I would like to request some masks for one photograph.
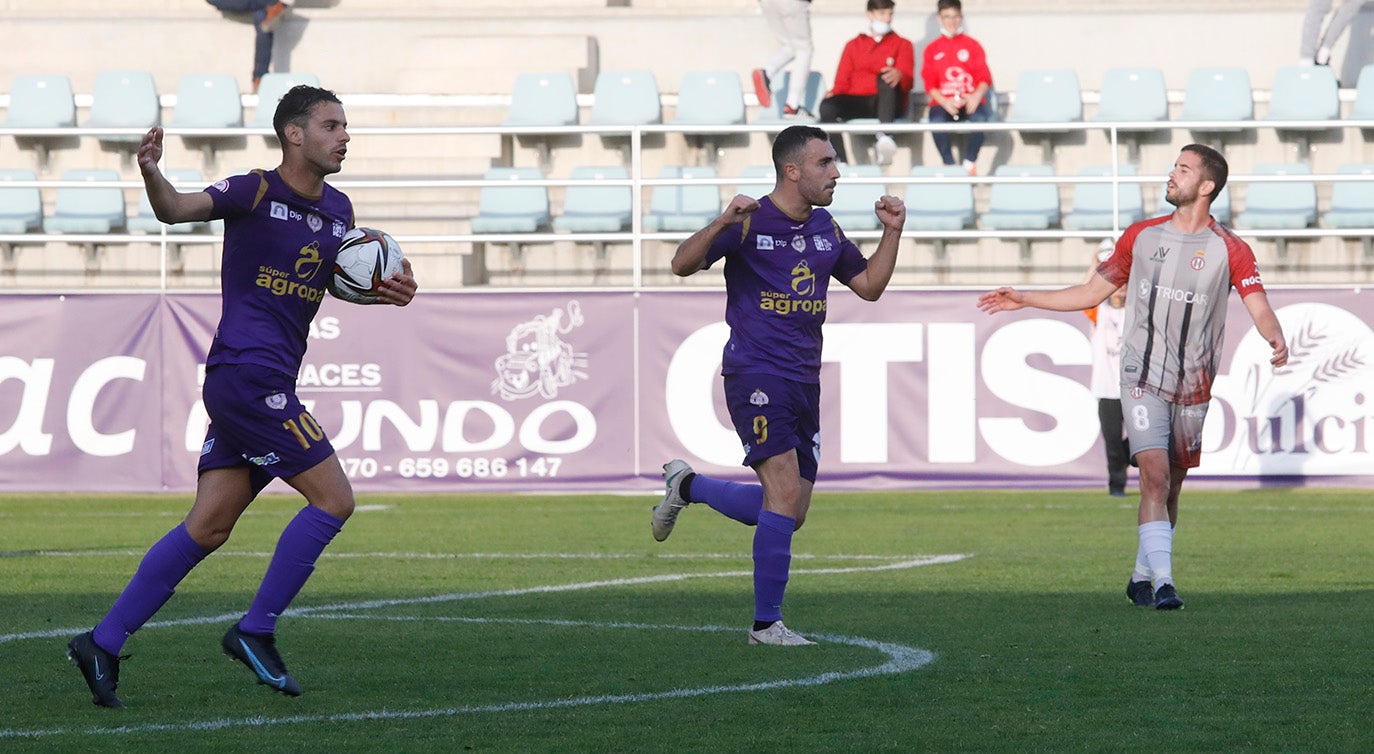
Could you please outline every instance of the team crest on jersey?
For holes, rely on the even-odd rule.
[[[306,219],[308,227],[310,228],[312,232],[319,232],[323,226],[323,221],[319,216],[313,213],[308,214]]]
[[[833,246],[829,240],[822,236],[818,235],[812,237],[813,244],[817,251],[826,252],[833,250]]]
[[[229,187],[228,181],[222,179],[212,184],[213,188],[222,193],[226,193]]]
[[[956,56],[959,61],[964,63],[968,62],[970,56],[969,52],[965,49],[961,49],[957,51]]]
[[[791,247],[796,251],[800,253],[806,251],[806,242],[804,236],[794,236],[790,243]]]
[[[759,234],[761,235],[756,236],[756,249],[770,251],[774,249],[774,240],[772,236]]]
[[[265,400],[266,405],[271,409],[276,410],[281,410],[287,406],[287,398],[285,394],[280,392],[269,396]]]
[[[1140,399],[1143,395],[1143,390],[1139,386],[1135,386],[1130,389],[1130,396],[1134,399]]]
[[[1198,271],[1204,269],[1206,263],[1205,260],[1205,250],[1199,250],[1194,253],[1194,257],[1190,260],[1189,265],[1193,270]]]
[[[754,406],[764,406],[769,404],[769,399],[765,392],[760,389],[755,389],[749,399],[749,403]]]
[[[289,220],[289,215],[286,205],[279,202],[272,201],[270,205],[270,216],[275,219],[284,220]]]

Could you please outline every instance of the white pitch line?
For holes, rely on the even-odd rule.
[[[613,587],[682,581],[703,578],[723,578],[752,576],[752,570],[742,570],[694,574],[690,573],[666,574],[629,578],[473,592],[451,593],[424,597],[368,601],[308,607],[291,608],[283,615],[300,616],[343,610],[364,610],[407,605],[431,604],[491,598],[567,592],[606,587]],[[790,574],[837,574],[894,570],[930,565],[953,563],[972,556],[965,554],[921,556],[901,561],[874,566],[858,566],[839,568],[792,569]],[[148,622],[142,628],[150,628],[212,624],[236,619],[242,616],[241,612],[209,616]],[[7,634],[0,634],[0,645],[12,641],[42,638],[67,637],[89,629],[85,627],[69,627],[41,631]]]
[[[747,552],[725,553],[550,553],[378,552],[330,552],[325,556],[330,559],[405,559],[428,560],[463,559],[560,560],[642,560],[649,562],[656,560],[735,560],[748,561],[752,555]],[[36,550],[32,551],[0,551],[0,557],[20,558],[29,557],[121,557],[140,558],[147,554],[145,550]],[[833,554],[793,553],[792,560],[897,561],[910,557],[905,555]],[[272,557],[272,552],[217,550],[214,557]]]
[[[0,739],[34,739],[65,735],[104,735],[191,731],[213,731],[222,729],[282,725],[428,719],[464,715],[561,709],[606,704],[624,704],[722,694],[817,686],[847,680],[914,671],[932,662],[936,655],[928,650],[893,643],[876,641],[862,637],[818,634],[814,637],[830,643],[845,644],[875,650],[888,656],[884,663],[847,671],[830,671],[797,679],[673,689],[660,692],[591,696],[405,711],[384,710],[323,715],[300,715],[275,718],[256,716],[234,719],[228,718],[182,723],[154,723],[103,728],[62,728],[27,730],[0,730]],[[656,625],[556,620],[471,618],[450,618],[467,622],[609,628],[726,632],[738,632],[740,627]],[[437,620],[412,616],[355,616],[343,614],[319,614],[317,619]]]

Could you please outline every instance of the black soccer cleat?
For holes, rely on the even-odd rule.
[[[88,631],[73,638],[68,644],[67,657],[81,672],[92,694],[92,700],[95,705],[110,708],[124,708],[125,706],[116,694],[119,675],[119,666],[121,657],[106,651],[93,641],[93,632]]]
[[[1178,595],[1175,588],[1172,584],[1165,584],[1160,587],[1155,594],[1155,608],[1159,610],[1169,610],[1182,609],[1184,606],[1184,602]]]
[[[1138,607],[1151,607],[1155,606],[1155,594],[1150,581],[1138,581],[1130,580],[1126,588],[1126,594],[1133,604]]]
[[[222,640],[222,646],[224,653],[233,659],[243,663],[256,675],[259,684],[267,685],[274,690],[289,696],[299,696],[302,692],[300,687],[287,671],[282,660],[275,647],[275,635],[256,635],[243,632],[236,623],[227,631]]]

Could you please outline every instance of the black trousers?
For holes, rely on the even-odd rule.
[[[899,115],[904,101],[904,93],[888,84],[879,76],[877,80],[877,95],[832,95],[823,99],[819,106],[818,121],[822,123],[838,123],[860,118],[877,118],[881,123],[894,122]],[[835,133],[830,136],[839,162],[848,162],[843,134]]]
[[[1129,461],[1129,446],[1124,436],[1123,425],[1122,402],[1118,399],[1104,399],[1098,399],[1098,411],[1107,464],[1109,491],[1116,492],[1124,492],[1127,480],[1127,468]]]

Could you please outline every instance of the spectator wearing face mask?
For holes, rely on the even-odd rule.
[[[819,106],[819,121],[824,122],[842,122],[858,118],[875,118],[884,123],[891,123],[906,111],[908,95],[914,83],[914,49],[912,43],[895,32],[891,27],[896,4],[891,0],[867,0],[867,25],[861,33],[847,43],[840,58],[833,86]],[[878,132],[875,149],[878,165],[889,165],[898,147],[890,135]],[[839,162],[848,162],[842,134],[832,133],[830,137]]]
[[[923,83],[929,99],[929,120],[932,124],[954,122],[989,122],[995,114],[985,96],[993,84],[983,48],[977,41],[963,32],[961,0],[937,0],[937,12],[941,34],[927,45],[923,53],[922,71]],[[976,174],[976,159],[984,141],[983,132],[968,132],[964,146],[962,166],[970,175]],[[944,164],[955,165],[951,132],[932,132],[934,143]]]

